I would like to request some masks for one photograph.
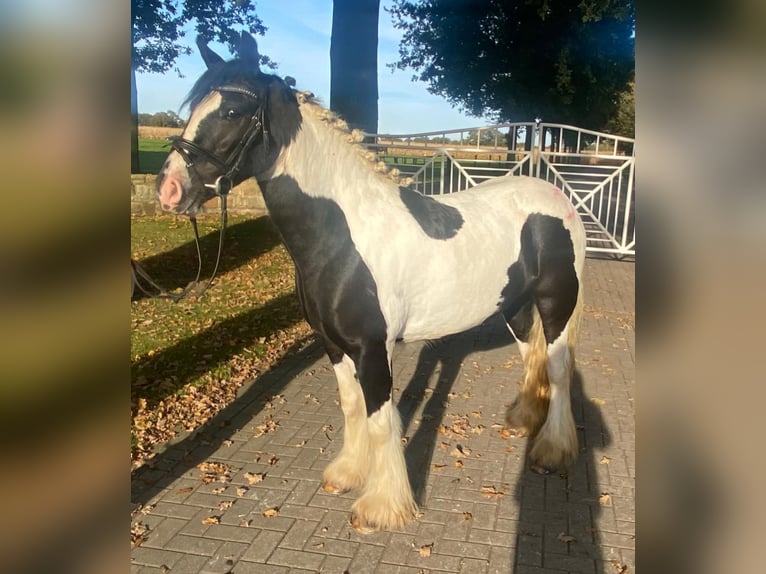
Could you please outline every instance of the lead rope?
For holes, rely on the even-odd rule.
[[[167,298],[177,302],[190,295],[198,298],[210,287],[217,273],[222,253],[225,232],[227,224],[227,199],[228,191],[220,194],[221,204],[221,225],[219,236],[218,252],[213,272],[205,284],[199,283],[202,267],[202,260],[199,235],[196,217],[189,217],[193,229],[198,260],[198,269],[195,279],[186,286],[181,293],[173,293],[162,287],[154,281],[137,261],[131,259],[131,266],[133,286],[137,288],[149,298]],[[152,292],[143,286],[140,280],[144,281],[156,292]],[[220,188],[217,181],[216,185]]]

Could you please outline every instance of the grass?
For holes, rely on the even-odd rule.
[[[152,456],[158,447],[181,432],[197,428],[234,400],[238,388],[311,340],[310,329],[303,320],[294,289],[294,267],[268,218],[231,215],[219,271],[211,288],[198,299],[187,299],[174,303],[169,299],[137,298],[131,304],[131,385],[132,437],[131,460],[138,466]],[[157,282],[169,289],[179,290],[196,276],[197,260],[191,227],[186,219],[164,216],[133,218],[131,224],[132,255]],[[208,279],[216,258],[218,242],[218,217],[199,216],[204,281]]]
[[[161,168],[170,150],[169,144],[168,140],[139,137],[138,143],[139,159],[139,172],[147,174],[157,174]]]

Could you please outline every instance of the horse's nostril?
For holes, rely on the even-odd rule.
[[[159,199],[164,209],[168,210],[177,207],[181,200],[183,193],[183,188],[179,180],[172,176],[166,176],[162,182],[158,191]]]

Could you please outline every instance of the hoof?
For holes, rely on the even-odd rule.
[[[516,401],[507,409],[505,419],[507,429],[512,432],[514,436],[519,437],[534,436],[539,430],[544,419],[544,413],[538,411],[521,401]]]
[[[333,494],[342,494],[364,485],[364,475],[355,464],[347,458],[343,457],[339,457],[328,465],[324,470],[323,477],[322,489],[326,492]]]
[[[537,474],[544,475],[548,475],[553,474],[557,469],[553,468],[535,463],[530,463],[530,470]]]
[[[343,488],[335,485],[325,481],[322,485],[323,490],[328,493],[337,495],[344,494],[351,490],[348,488]]]
[[[369,524],[365,522],[356,514],[352,514],[350,520],[350,524],[355,530],[361,534],[369,534],[380,531],[381,529],[380,527],[375,525]]]
[[[567,441],[554,441],[542,431],[536,438],[529,455],[530,465],[531,470],[540,474],[550,474],[557,471],[564,471],[576,460],[577,446],[576,438],[572,435],[573,439],[571,442]]]
[[[409,496],[397,501],[377,496],[363,496],[353,504],[350,522],[353,528],[359,532],[364,534],[386,530],[398,530],[417,518],[418,512],[417,506]]]

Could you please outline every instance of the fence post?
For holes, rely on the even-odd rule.
[[[443,151],[439,153],[441,157],[440,168],[440,195],[444,195],[445,166],[446,156]]]

